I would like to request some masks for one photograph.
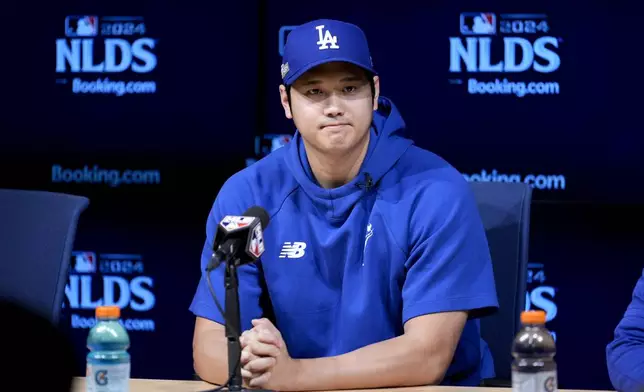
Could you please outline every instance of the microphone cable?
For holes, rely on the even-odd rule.
[[[225,322],[236,337],[237,344],[239,345],[240,332],[235,329],[230,321],[226,316],[225,312],[218,300],[212,284],[210,275],[211,271],[219,267],[223,262],[216,257],[216,253],[213,253],[212,258],[215,262],[208,265],[205,270],[207,283],[211,296],[212,296],[216,306],[221,314]],[[223,390],[224,388],[228,388],[231,382],[240,366],[240,360],[241,356],[238,358],[233,372],[225,383],[213,389],[202,391],[203,392],[214,392]],[[241,354],[241,345],[239,348]]]

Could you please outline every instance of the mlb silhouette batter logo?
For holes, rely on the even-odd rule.
[[[74,271],[77,273],[92,273],[96,272],[96,257],[95,253],[91,252],[74,252],[72,257],[74,258],[73,263]]]
[[[496,15],[493,13],[468,12],[470,13],[461,13],[460,18],[460,29],[462,34],[467,35],[496,35]]]
[[[220,226],[228,232],[234,231],[250,225],[256,218],[252,217],[242,216],[226,216],[221,222]]]
[[[275,151],[280,148],[286,145],[291,139],[291,135],[281,135],[279,136],[273,137],[271,141],[271,152]]]
[[[90,37],[98,35],[98,17],[96,16],[84,15],[86,16],[68,16],[65,22],[66,26],[65,30],[67,36],[72,37]]]

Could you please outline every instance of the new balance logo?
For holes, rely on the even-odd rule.
[[[319,50],[323,50],[331,48],[332,49],[339,49],[339,46],[337,44],[337,36],[333,36],[329,30],[325,30],[323,33],[324,25],[315,26],[318,31],[319,39],[317,43],[319,46]]]
[[[300,258],[304,256],[306,247],[306,243],[302,242],[285,242],[280,253],[279,258]]]

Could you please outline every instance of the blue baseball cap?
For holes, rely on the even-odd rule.
[[[298,26],[289,33],[284,47],[281,68],[281,76],[285,85],[290,85],[305,72],[321,64],[338,61],[351,63],[364,69],[376,76],[365,33],[357,26],[349,23],[328,19],[319,19]]]

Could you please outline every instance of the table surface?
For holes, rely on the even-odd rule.
[[[198,381],[167,380],[140,379],[132,379],[130,382],[130,392],[192,392],[207,391],[215,388],[215,386],[204,382]],[[460,387],[429,386],[423,387],[413,387],[378,389],[364,389],[359,392],[382,392],[386,391],[407,392],[462,392],[476,390],[480,390],[486,392],[511,392],[510,388],[482,388]],[[85,377],[75,378],[72,392],[85,392]],[[560,392],[583,392],[578,390],[560,390]],[[337,392],[343,391],[333,391]]]

